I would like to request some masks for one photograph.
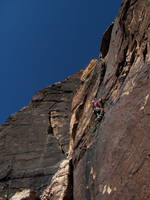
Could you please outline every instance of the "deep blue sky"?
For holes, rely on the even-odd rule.
[[[27,105],[33,95],[40,89],[46,87],[54,82],[62,80],[69,75],[74,73],[87,65],[92,58],[98,57],[100,41],[103,33],[118,13],[119,8],[122,0],[116,0],[111,2],[110,0],[30,0],[0,0],[0,95],[0,124],[11,114],[17,111],[23,106]]]

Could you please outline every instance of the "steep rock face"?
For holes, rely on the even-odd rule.
[[[67,155],[69,139],[69,124],[71,112],[71,101],[74,93],[80,82],[80,78],[82,71],[61,82],[56,83],[51,86],[40,91],[32,98],[32,102],[17,113],[11,116],[7,122],[4,125],[0,126],[0,196],[2,199],[9,198],[19,190],[29,189],[36,191],[38,195],[49,183],[52,177],[59,168],[60,163]]]
[[[51,199],[51,200],[54,199],[64,200],[65,199],[73,199],[73,190],[72,185],[73,187],[72,180],[73,182],[71,171],[70,161],[67,159],[62,161],[59,168],[57,172],[53,177],[51,181],[51,183],[43,193],[40,197],[40,199],[44,200]]]
[[[86,90],[87,83],[80,88],[77,93],[80,97],[81,101],[77,102],[76,95],[73,100],[73,113],[71,120],[71,132],[73,139],[71,150],[71,156],[73,160],[74,172],[74,200],[84,199],[89,200],[94,200],[98,199],[105,200],[128,199],[145,200],[150,199],[150,191],[149,178],[150,170],[149,166],[150,162],[150,128],[149,124],[150,120],[150,32],[150,2],[146,0],[126,0],[122,6],[120,14],[116,19],[112,27],[108,29],[104,36],[104,40],[101,45],[105,45],[105,38],[107,47],[101,47],[101,56],[94,70],[94,74],[90,74],[90,78],[86,80],[92,88]],[[105,115],[100,123],[95,122],[93,114],[89,104],[93,96],[98,98],[103,97],[105,104]],[[102,69],[102,62],[106,69],[102,83],[98,77],[101,76],[100,69]],[[75,117],[79,112],[82,113],[77,123]],[[83,103],[86,95],[82,109],[79,108],[79,105]],[[93,76],[96,76],[96,81],[93,81]],[[75,106],[78,105],[78,109],[74,109]],[[74,133],[74,126],[77,126]],[[80,92],[82,89],[84,92]]]
[[[40,199],[43,200],[51,199],[52,200],[58,199],[61,200],[69,200],[73,199],[73,166],[71,154],[72,147],[73,141],[71,136],[70,141],[70,143],[69,154],[66,159],[61,162],[58,170],[52,179],[49,186],[44,191],[40,196]],[[89,64],[82,72],[82,74],[80,78],[81,83],[81,87],[80,88],[82,89],[82,85],[85,85],[86,81],[92,72],[93,75],[93,70],[95,67],[97,63],[97,59],[93,59]],[[77,105],[76,111],[77,110],[84,104],[84,101],[82,101],[82,105]],[[77,97],[79,103],[81,101],[80,97],[83,99],[86,98],[81,96]],[[74,120],[72,120],[74,126],[73,130],[77,125],[77,120],[74,124]],[[76,114],[76,116],[78,119],[79,121],[80,115],[82,113],[78,113],[78,118]],[[81,89],[81,94],[84,94],[83,89],[82,91]],[[86,84],[87,87],[90,85]],[[75,98],[74,96],[73,100],[73,102]],[[71,127],[70,130],[72,130]]]
[[[39,92],[33,98],[31,103],[21,111],[13,116],[4,125],[0,127],[0,147],[1,151],[0,164],[0,189],[1,199],[5,199],[4,196],[10,197],[20,190],[29,188],[37,192],[41,200],[95,200],[99,199],[104,200],[146,200],[150,199],[150,186],[149,181],[150,167],[150,125],[150,54],[150,0],[125,0],[122,5],[121,10],[119,15],[105,33],[101,44],[99,60],[93,59],[86,68],[63,82],[55,84]],[[91,106],[91,102],[94,97],[99,98],[103,98],[105,115],[99,123],[96,119]]]

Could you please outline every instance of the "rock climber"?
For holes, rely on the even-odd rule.
[[[102,98],[101,98],[97,100],[96,101],[96,97],[92,102],[93,110],[96,116],[96,117],[97,120],[101,120],[104,114],[104,107]]]

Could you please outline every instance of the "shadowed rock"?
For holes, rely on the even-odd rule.
[[[55,84],[38,92],[32,99],[31,103],[19,112],[10,117],[8,121],[0,127],[0,189],[1,199],[11,198],[16,192],[26,188],[30,188],[36,192],[42,200],[132,200],[146,200],[150,199],[150,187],[149,182],[150,166],[150,125],[150,26],[150,1],[146,0],[124,0],[119,15],[104,35],[102,42],[100,55],[100,59],[93,59],[85,69],[63,81]],[[104,99],[104,116],[100,122],[95,120],[96,117],[91,106],[91,102],[95,97]]]

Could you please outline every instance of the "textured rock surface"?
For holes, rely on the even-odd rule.
[[[100,50],[100,59],[93,59],[85,69],[61,83],[57,83],[39,92],[33,98],[31,103],[13,116],[0,128],[0,148],[1,152],[0,161],[0,190],[1,198],[5,200],[4,196],[13,195],[19,190],[29,188],[37,192],[42,200],[146,200],[150,199],[150,124],[150,33],[150,0],[125,0],[121,8],[120,14],[113,23],[107,30],[104,35]],[[104,101],[104,116],[100,123],[96,121],[91,105],[91,100],[95,97],[97,98],[102,97]]]
[[[73,190],[72,185],[73,187],[72,180],[73,182],[71,171],[70,161],[67,159],[62,161],[59,168],[57,172],[53,177],[51,181],[51,183],[43,193],[40,197],[42,200],[51,199],[57,199],[62,200],[66,198],[67,199],[73,199]]]
[[[69,140],[69,124],[71,112],[71,101],[74,93],[80,82],[80,72],[63,81],[55,84],[38,92],[33,98],[31,103],[16,114],[12,115],[6,123],[0,127],[0,197],[6,199],[3,197],[10,197],[19,190],[30,188],[38,192],[42,191],[49,183],[51,178],[55,173],[59,167],[60,162],[66,157]]]
[[[29,188],[28,190],[24,190],[20,192],[18,192],[9,200],[38,200],[37,196],[36,198],[36,193],[35,192],[30,190]]]
[[[108,31],[112,31],[111,34],[106,32],[104,39],[111,42],[108,49],[102,47],[101,57],[95,69],[94,75],[90,74],[90,78],[86,80],[91,87],[89,92],[85,89],[87,84],[81,86],[84,91],[83,95],[79,88],[78,92],[81,97],[80,102],[73,98],[73,108],[81,103],[86,95],[86,100],[80,112],[82,113],[78,123],[74,117],[79,111],[79,108],[73,110],[73,115],[71,120],[71,124],[74,141],[72,144],[72,153],[74,169],[74,200],[84,199],[89,200],[95,200],[99,199],[104,200],[129,200],[133,199],[138,200],[146,200],[150,199],[150,180],[149,178],[150,172],[150,112],[150,26],[150,2],[146,0],[127,0],[122,6],[120,14],[115,21],[112,28],[109,28]],[[105,101],[105,114],[103,120],[97,124],[92,119],[93,115],[90,106],[90,98],[97,93],[97,97],[102,97]],[[100,75],[101,61],[103,59],[103,65],[107,68],[102,83],[99,82],[97,74]],[[91,76],[97,76],[95,83]],[[78,124],[74,133],[73,128],[76,123]],[[106,45],[104,40],[101,45]]]

